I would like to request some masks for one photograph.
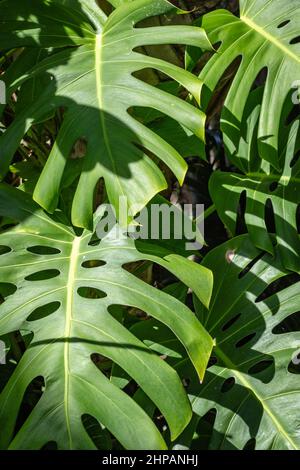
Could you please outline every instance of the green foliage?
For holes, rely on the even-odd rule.
[[[0,103],[0,390],[0,449],[210,449],[215,450],[300,449],[299,424],[300,279],[299,200],[300,136],[299,128],[300,12],[299,0],[240,0],[239,13],[215,7],[221,2],[205,2],[205,8],[213,10],[190,25],[193,12],[187,14],[166,0],[0,0],[0,102],[4,81],[8,104]],[[203,250],[186,251],[186,239],[177,240],[171,229],[169,238],[135,239],[131,232],[141,230],[137,217],[143,209],[162,203],[174,209],[174,219],[185,203],[205,203],[207,211],[192,223],[205,219],[205,241]],[[99,223],[105,226],[109,202],[116,211],[118,223],[100,238]],[[120,204],[120,196],[126,196],[126,213]],[[202,242],[203,236],[198,229],[195,239]]]
[[[95,447],[83,429],[81,418],[85,413],[91,415],[111,431],[126,448],[164,448],[164,442],[157,429],[135,402],[113,385],[103,373],[97,370],[92,360],[92,355],[100,355],[110,359],[121,367],[137,382],[162,412],[169,424],[172,437],[176,438],[190,420],[190,408],[181,383],[175,372],[126,330],[115,314],[113,306],[117,304],[138,308],[167,325],[182,340],[202,380],[212,347],[212,339],[187,307],[169,295],[159,292],[124,269],[123,265],[145,259],[162,265],[199,290],[199,284],[212,285],[210,271],[176,255],[165,253],[162,258],[154,254],[139,252],[131,239],[116,241],[109,237],[90,244],[93,233],[85,231],[78,237],[71,228],[54,218],[50,218],[22,192],[2,185],[1,190],[1,215],[8,213],[21,222],[13,229],[0,235],[2,247],[8,247],[1,256],[1,274],[7,283],[16,287],[15,292],[7,297],[1,307],[0,320],[0,334],[21,330],[34,333],[29,346],[2,393],[0,405],[0,421],[6,427],[6,433],[1,434],[1,446],[13,448],[40,448],[49,441],[55,441],[59,448],[72,449]],[[44,377],[45,385],[43,395],[25,424],[10,443],[20,403],[27,387],[35,378]],[[101,207],[95,217],[100,218],[104,211]],[[9,210],[9,204],[13,203],[13,210]],[[209,304],[209,296],[204,303]]]
[[[34,191],[34,199],[48,211],[53,212],[57,206],[62,177],[68,163],[68,158],[77,139],[82,138],[86,141],[86,150],[72,208],[72,221],[77,226],[91,228],[94,190],[99,178],[104,178],[109,199],[118,210],[120,196],[126,196],[133,216],[150,201],[154,195],[167,187],[166,181],[161,171],[142,149],[152,152],[165,162],[182,183],[185,175],[186,164],[177,151],[158,135],[138,122],[128,111],[131,107],[148,107],[156,109],[176,120],[204,141],[204,114],[190,104],[149,85],[134,76],[135,72],[147,68],[157,69],[186,87],[199,103],[201,82],[191,74],[170,63],[133,51],[139,46],[177,42],[179,37],[182,43],[209,48],[210,44],[204,32],[197,28],[182,26],[143,28],[135,28],[136,24],[147,17],[173,11],[174,7],[166,1],[136,0],[115,10],[104,23],[99,21],[96,32],[85,16],[76,0],[71,1],[72,13],[70,20],[67,8],[54,1],[42,2],[38,0],[31,2],[14,2],[4,1],[1,8],[0,20],[4,22],[4,31],[0,39],[0,48],[26,46],[42,48],[73,46],[44,59],[9,84],[9,95],[22,83],[38,79],[45,83],[35,99],[19,113],[1,140],[0,171],[4,174],[20,140],[33,123],[40,121],[62,105],[65,109],[63,122],[52,150]]]
[[[262,88],[258,89],[251,93],[247,109],[247,116],[245,120],[236,155],[230,158],[235,162],[237,167],[244,175],[231,172],[215,172],[210,181],[210,191],[220,217],[233,235],[236,231],[240,202],[245,206],[242,210],[246,225],[252,241],[258,247],[274,255],[274,237],[267,231],[276,233],[275,241],[278,246],[277,250],[285,267],[294,271],[299,271],[300,243],[297,226],[297,207],[300,202],[299,195],[299,176],[300,160],[296,158],[300,148],[299,119],[293,121],[291,125],[285,128],[282,134],[280,162],[283,170],[278,171],[269,164],[258,158],[256,133],[261,105]],[[244,194],[246,201],[240,201]]]
[[[209,61],[201,72],[200,77],[205,83],[203,101],[204,106],[223,75],[236,60],[240,62],[224,104],[222,115],[222,129],[224,133],[224,142],[233,154],[236,149],[235,143],[239,140],[240,128],[244,118],[244,112],[249,94],[259,74],[266,69],[266,79],[257,130],[259,155],[278,169],[279,161],[278,151],[280,143],[279,134],[281,130],[281,112],[295,82],[299,81],[300,69],[300,55],[299,32],[300,8],[298,0],[293,0],[284,3],[280,0],[240,0],[240,19],[225,10],[217,10],[203,17],[201,23],[213,44],[218,44],[217,54]]]
[[[148,329],[139,324],[133,328],[134,333],[155,351],[168,355],[168,360],[183,379],[190,380],[188,390],[194,413],[194,417],[189,426],[176,442],[174,448],[202,448],[204,434],[208,434],[208,449],[223,450],[243,449],[251,445],[257,449],[300,449],[300,442],[298,429],[299,415],[298,405],[299,395],[297,367],[291,363],[299,351],[300,335],[297,320],[299,305],[299,275],[291,274],[283,268],[277,252],[274,257],[255,248],[246,234],[235,238],[214,249],[205,258],[202,264],[214,272],[213,302],[207,311],[195,297],[195,306],[198,317],[216,342],[203,385],[199,384],[184,350],[171,332],[154,320]]]

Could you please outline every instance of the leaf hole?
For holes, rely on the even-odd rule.
[[[54,450],[52,451],[58,450],[58,446],[56,442],[54,441],[49,441],[44,445],[42,446],[40,450],[45,450],[49,451]]]
[[[91,246],[97,246],[99,245],[101,240],[97,237],[91,237],[93,238],[89,241],[88,245]]]
[[[270,367],[274,365],[274,360],[269,359],[267,360],[263,360],[250,367],[248,371],[248,374],[253,375],[255,375],[263,372],[270,368]]]
[[[292,45],[300,43],[300,35],[292,39],[292,40],[288,43]]]
[[[284,289],[300,281],[300,274],[296,273],[292,273],[281,277],[281,278],[274,281],[266,287],[262,293],[256,298],[255,303],[259,302],[264,301],[268,298],[278,293]]]
[[[273,206],[271,199],[267,199],[265,206],[265,213],[264,217],[267,230],[269,234],[272,234],[276,232],[275,223],[274,209]]]
[[[8,253],[12,251],[13,250],[9,247],[5,245],[0,245],[0,256]]]
[[[12,295],[16,292],[17,288],[14,284],[10,283],[2,283],[1,281],[0,286],[0,294],[3,298],[7,298],[5,297]]]
[[[240,348],[242,347],[251,341],[256,335],[256,333],[255,332],[246,336],[237,342],[235,346],[236,348]]]
[[[60,302],[56,301],[55,301],[42,306],[37,308],[31,313],[27,319],[27,321],[34,321],[39,320],[46,317],[50,315],[58,310],[61,304]]]
[[[229,391],[234,387],[235,383],[235,378],[231,377],[227,379],[223,382],[221,389],[222,394],[223,393],[227,393]]]
[[[34,273],[29,275],[30,276],[25,277],[25,280],[30,281],[38,281],[51,279],[56,277],[60,275],[60,271],[56,269],[52,269],[48,270],[45,270]]]
[[[222,330],[222,331],[226,331],[232,326],[236,323],[241,316],[241,313],[238,314],[233,317],[223,325]]]
[[[300,351],[297,355],[296,353],[295,355],[290,363],[289,362],[288,368],[288,372],[292,374],[300,374]]]
[[[243,450],[249,450],[247,451],[255,450],[256,444],[256,439],[254,438],[250,438],[252,439],[249,439],[246,443],[243,448]]]
[[[279,29],[283,28],[285,26],[291,22],[291,20],[289,19],[287,20],[286,20],[280,23],[277,27]]]
[[[93,287],[79,287],[77,291],[78,295],[81,297],[89,299],[94,299],[94,300],[103,298],[107,297],[107,294],[101,290]]]
[[[37,246],[28,247],[27,250],[28,251],[31,253],[37,254],[40,255],[49,255],[58,254],[62,252],[58,249],[53,247],[37,245]]]
[[[91,269],[89,268],[94,268],[103,266],[107,264],[105,261],[99,260],[87,260],[89,261],[84,261],[81,266],[84,268]]]
[[[111,364],[111,360],[105,356],[102,355],[98,353],[92,353],[90,357],[92,361],[97,367],[102,364],[107,363]]]
[[[273,328],[272,333],[275,334],[283,334],[298,331],[300,331],[300,313],[299,311],[295,313],[294,313],[286,318]]]

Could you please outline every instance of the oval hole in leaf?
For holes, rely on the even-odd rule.
[[[36,246],[28,247],[27,250],[28,251],[31,253],[42,255],[58,254],[62,252],[58,249],[53,247],[46,246],[42,246],[38,245]]]
[[[237,342],[235,346],[236,348],[240,348],[242,347],[251,341],[256,335],[256,333],[251,333]]]
[[[91,246],[97,246],[99,245],[101,240],[96,236],[93,236],[89,242],[88,245]]]
[[[56,269],[52,269],[50,270],[45,270],[34,273],[26,277],[25,276],[25,280],[30,281],[35,281],[46,280],[54,278],[60,275],[60,271]]]
[[[15,293],[17,289],[17,288],[14,284],[8,283],[0,283],[0,295],[4,298]]]
[[[225,393],[231,390],[235,384],[235,379],[232,377],[231,377],[227,379],[223,382],[221,389],[221,392],[224,393]]]
[[[254,438],[250,438],[252,439],[249,439],[246,443],[243,448],[243,450],[255,450],[256,444],[256,439]]]
[[[77,291],[77,292],[81,297],[91,299],[99,299],[107,297],[107,294],[99,289],[92,287],[79,287]]]
[[[88,260],[83,262],[82,265],[83,268],[89,268],[87,269],[99,267],[103,266],[107,264],[105,261],[99,260]]]
[[[288,43],[292,45],[300,43],[300,35],[292,39],[292,40]]]
[[[287,19],[289,20],[286,20],[280,23],[277,27],[278,29],[282,28],[288,24],[289,24],[291,20]]]
[[[11,248],[5,245],[0,245],[0,256],[10,252],[13,250]]]
[[[227,330],[236,323],[241,316],[241,313],[240,313],[236,315],[232,318],[226,323],[223,325],[222,330],[222,331],[226,331]]]
[[[263,360],[250,367],[247,374],[254,375],[258,374],[266,370],[271,366],[274,365],[274,360],[270,359],[266,360]]]
[[[39,307],[32,312],[27,319],[27,321],[35,321],[41,319],[50,315],[56,311],[57,311],[61,304],[60,302],[56,301],[57,302],[52,302],[40,307]]]

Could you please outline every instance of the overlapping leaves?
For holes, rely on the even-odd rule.
[[[144,327],[140,336],[154,350],[167,356],[182,378],[190,381],[189,394],[195,416],[189,426],[176,443],[175,448],[202,448],[230,450],[255,449],[285,449],[294,450],[300,448],[299,420],[299,361],[297,357],[300,348],[299,315],[300,290],[299,275],[289,273],[283,268],[277,252],[275,258],[254,248],[247,234],[229,241],[213,250],[206,256],[203,265],[211,269],[215,278],[212,303],[208,310],[195,303],[198,316],[216,342],[203,385],[199,384],[191,368],[190,363],[175,337],[166,331],[164,327],[154,320],[147,332]],[[136,335],[143,326],[134,329]]]
[[[295,120],[287,127],[283,121],[281,125],[281,136],[279,161],[281,170],[276,170],[268,163],[258,158],[257,139],[258,122],[261,105],[262,88],[258,89],[251,93],[246,107],[239,139],[236,143],[236,151],[231,156],[229,148],[228,151],[231,160],[243,174],[228,172],[215,172],[212,176],[209,184],[212,197],[219,215],[231,234],[235,234],[238,224],[238,215],[243,216],[251,239],[256,246],[273,254],[274,250],[273,246],[274,242],[278,245],[277,251],[281,257],[283,265],[290,270],[299,271],[300,244],[297,221],[300,189],[299,181],[299,153],[300,145],[299,120]],[[275,240],[272,234],[271,232],[275,232]]]
[[[2,185],[0,203],[1,213],[21,222],[14,228],[0,235],[2,250],[0,261],[1,278],[8,285],[15,286],[15,293],[7,297],[0,310],[0,335],[19,330],[34,333],[29,346],[3,391],[0,400],[0,420],[3,431],[0,437],[1,447],[19,449],[40,448],[48,442],[55,441],[60,449],[94,448],[94,444],[83,427],[82,418],[87,413],[113,433],[125,448],[165,448],[164,441],[154,424],[134,400],[110,382],[103,372],[98,370],[92,360],[93,355],[100,355],[110,359],[126,371],[139,385],[165,416],[173,438],[177,437],[189,422],[191,415],[190,407],[183,387],[175,371],[149,349],[123,326],[121,321],[115,316],[113,306],[117,304],[138,308],[161,321],[171,329],[185,346],[202,379],[212,347],[212,340],[190,310],[174,298],[150,286],[126,270],[121,266],[143,259],[161,264],[195,289],[202,298],[208,305],[212,280],[210,271],[179,256],[165,253],[160,256],[151,253],[151,247],[146,248],[145,253],[138,251],[132,239],[118,240],[108,237],[90,245],[92,233],[84,230],[80,237],[60,220],[61,216],[49,217],[21,191]],[[45,384],[43,395],[18,433],[14,435],[15,420],[27,386],[37,377],[43,377]]]
[[[255,81],[262,71],[266,76],[266,81],[259,118],[258,131],[259,148],[260,156],[277,168],[279,164],[278,158],[281,112],[287,97],[291,92],[295,93],[300,74],[300,53],[299,32],[300,8],[298,0],[293,0],[286,2],[279,0],[240,0],[240,18],[225,10],[217,10],[203,17],[200,22],[206,31],[212,43],[218,45],[218,52],[208,62],[199,76],[205,83],[205,91],[202,104],[206,106],[207,102],[223,75],[238,60],[239,65],[225,101],[222,116],[222,126],[228,146],[234,147],[239,135],[244,110],[249,94]]]
[[[67,164],[72,164],[68,158],[77,139],[83,139],[86,143],[86,151],[73,203],[72,219],[75,225],[90,228],[92,223],[93,194],[98,180],[104,178],[109,199],[118,210],[120,196],[126,196],[132,213],[137,213],[157,193],[167,186],[162,172],[147,154],[153,153],[169,166],[181,183],[188,167],[177,151],[163,139],[131,116],[129,108],[140,106],[154,108],[176,120],[204,141],[204,114],[187,102],[149,85],[133,76],[136,71],[147,68],[157,69],[183,85],[199,102],[201,82],[191,74],[167,62],[136,52],[137,47],[152,44],[182,43],[210,49],[210,44],[204,31],[196,27],[176,26],[142,28],[137,25],[141,20],[152,16],[176,11],[175,7],[165,0],[136,0],[122,4],[106,20],[104,13],[91,24],[84,5],[84,12],[77,0],[69,1],[66,5],[50,0],[18,1],[13,2],[2,1],[0,16],[2,31],[0,38],[0,48],[10,48],[22,46],[44,48],[56,48],[56,52],[40,62],[34,67],[8,84],[8,96],[26,80],[43,77],[43,88],[30,105],[22,109],[1,139],[0,164],[1,173],[4,175],[22,137],[32,124],[43,119],[60,106],[65,108],[64,120],[48,160],[35,189],[34,198],[41,206],[51,212],[56,208],[62,178]]]

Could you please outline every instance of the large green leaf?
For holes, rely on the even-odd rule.
[[[2,185],[0,189],[0,214],[21,221],[17,226],[0,235],[2,250],[0,261],[1,280],[16,287],[16,292],[8,296],[0,308],[0,336],[18,330],[34,333],[29,346],[0,397],[1,448],[18,449],[41,448],[47,441],[55,441],[60,449],[82,449],[95,447],[82,425],[82,417],[89,414],[110,430],[126,448],[165,448],[164,440],[148,416],[130,397],[109,381],[107,377],[97,369],[91,358],[92,354],[99,354],[115,362],[134,379],[165,416],[173,439],[179,435],[191,419],[191,410],[181,382],[174,370],[146,347],[117,320],[112,306],[117,304],[138,308],[167,325],[184,345],[202,381],[212,347],[212,340],[195,316],[183,303],[145,283],[126,270],[123,265],[141,260],[159,263],[192,287],[208,306],[212,285],[211,271],[181,257],[167,253],[151,254],[151,247],[146,247],[145,253],[137,249],[133,240],[127,238],[118,240],[109,235],[100,241],[91,243],[92,233],[86,230],[79,236],[63,222],[59,212],[50,218],[24,192]],[[45,387],[43,395],[18,433],[14,435],[15,423],[25,390],[36,377],[44,377]],[[98,214],[98,220],[106,208],[100,207]]]
[[[298,208],[300,201],[300,186],[299,182],[300,160],[296,158],[300,148],[299,120],[295,120],[289,127],[282,125],[279,162],[282,169],[278,172],[267,162],[261,160],[258,156],[256,141],[257,130],[261,101],[262,89],[258,89],[251,93],[245,110],[241,132],[234,152],[228,151],[231,161],[245,174],[240,174],[229,172],[215,172],[209,182],[210,192],[220,217],[231,233],[235,234],[241,196],[245,195],[246,200],[244,209],[240,206],[251,239],[256,246],[273,254],[274,252],[272,235],[267,230],[275,230],[275,240],[278,246],[277,251],[281,258],[284,266],[290,270],[299,271],[300,247],[297,224]],[[272,218],[274,227],[271,226]]]
[[[300,73],[300,50],[299,35],[300,5],[298,0],[291,0],[287,2],[280,0],[240,0],[240,19],[226,10],[216,10],[203,17],[201,23],[213,44],[221,43],[217,53],[208,62],[199,76],[205,83],[207,92],[203,97],[203,105],[207,106],[207,101],[226,70],[240,57],[241,61],[225,102],[222,117],[222,127],[228,140],[238,137],[244,110],[248,95],[256,79],[261,71],[267,68],[266,81],[259,120],[258,133],[260,156],[278,167],[279,129],[282,109],[287,97],[299,79]]]
[[[173,118],[203,140],[205,115],[190,104],[138,79],[133,73],[146,68],[157,69],[178,82],[188,90],[199,103],[201,86],[201,81],[182,69],[165,61],[136,52],[137,47],[152,44],[182,43],[209,49],[210,44],[204,31],[200,28],[184,26],[137,27],[137,23],[147,17],[176,11],[175,7],[165,0],[136,0],[123,4],[112,13],[103,25],[102,17],[97,23],[96,31],[77,0],[69,1],[66,6],[51,0],[17,1],[13,3],[3,0],[0,15],[3,31],[0,36],[0,47],[29,46],[43,48],[70,46],[41,61],[38,65],[8,84],[8,96],[17,88],[33,78],[49,78],[43,90],[30,105],[18,113],[9,129],[1,138],[0,163],[0,172],[4,175],[22,137],[34,122],[42,120],[57,108],[63,106],[65,110],[63,123],[46,165],[37,184],[33,198],[48,211],[53,212],[57,206],[61,182],[66,165],[72,163],[68,158],[77,139],[84,138],[87,143],[86,155],[82,160],[82,169],[73,203],[72,217],[74,225],[91,228],[93,197],[96,184],[100,178],[104,178],[109,199],[119,209],[119,195],[128,197],[128,206],[135,215],[157,193],[167,186],[163,173],[146,153],[152,152],[169,166],[180,182],[184,179],[187,165],[176,150],[157,134],[133,118],[129,108],[140,107],[153,108]],[[70,4],[74,6],[70,15]]]
[[[299,352],[300,342],[299,319],[300,284],[298,275],[287,275],[277,255],[274,260],[271,256],[254,248],[247,235],[234,239],[212,251],[205,259],[203,264],[213,270],[215,277],[213,300],[208,312],[198,305],[198,314],[209,332],[216,340],[216,347],[213,354],[216,364],[209,367],[202,387],[194,382],[190,389],[190,397],[194,411],[200,418],[212,409],[216,410],[213,433],[209,445],[210,449],[242,449],[251,445],[257,449],[300,449],[299,414],[299,371],[292,361]],[[183,367],[182,373],[186,374]]]
[[[190,385],[188,389],[194,416],[186,430],[173,445],[175,449],[202,448],[213,450],[235,450],[249,448],[258,450],[285,449],[300,449],[299,417],[299,364],[300,336],[299,327],[300,275],[288,274],[283,267],[277,254],[275,258],[255,248],[247,235],[242,235],[216,248],[205,257],[202,264],[213,271],[215,280],[211,305],[208,311],[195,300],[196,314],[215,340],[216,344],[203,383],[199,383],[183,348],[174,335],[159,322],[153,319],[147,328],[138,323],[132,330],[151,349],[166,356],[167,360]]]

